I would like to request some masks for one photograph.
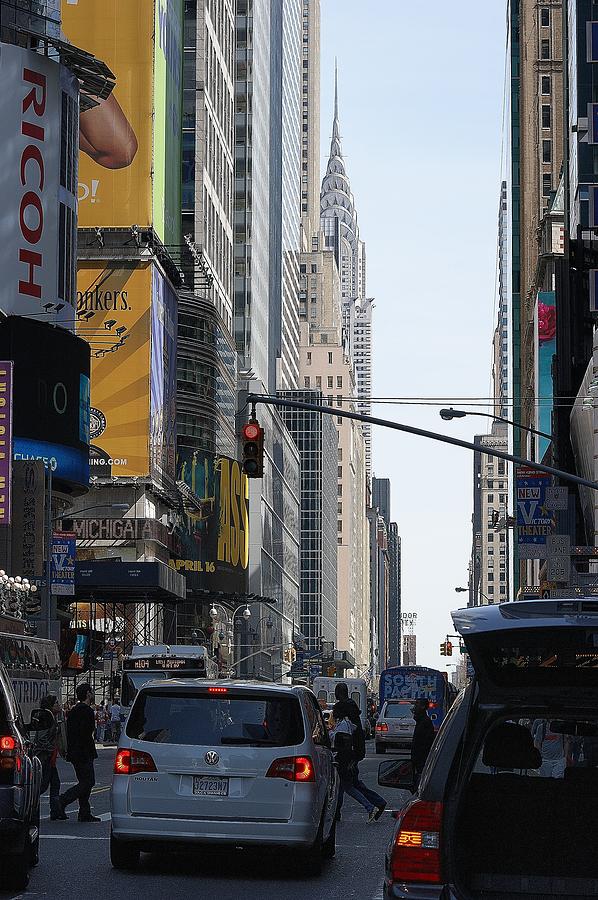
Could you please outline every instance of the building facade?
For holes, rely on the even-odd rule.
[[[336,416],[337,438],[337,498],[338,596],[337,644],[340,649],[348,650],[360,665],[365,665],[369,657],[369,543],[366,514],[365,440],[359,423]],[[355,409],[355,389],[354,372],[343,336],[340,278],[333,251],[321,248],[301,255],[300,312],[301,321],[300,376],[303,390],[321,390],[328,405],[351,411]]]
[[[320,71],[320,0],[302,0],[302,72],[301,95],[301,208],[302,250],[310,249],[312,237],[318,233],[320,226]]]
[[[480,449],[474,453],[473,478],[472,553],[470,569],[469,606],[474,606],[504,602],[510,598],[509,575],[509,546],[506,527],[509,501],[506,462],[484,452],[485,447],[507,452],[507,426],[500,422],[493,422],[491,434],[474,436],[474,442]]]
[[[332,417],[312,411],[287,409],[282,411],[284,420],[294,439],[300,452],[301,474],[300,629],[306,639],[308,651],[319,651],[322,639],[337,645],[337,431]],[[295,391],[278,393],[286,399],[312,403],[322,403],[322,391]]]

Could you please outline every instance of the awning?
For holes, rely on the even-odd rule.
[[[75,565],[75,599],[88,600],[93,593],[95,600],[104,600],[130,602],[180,602],[186,599],[186,581],[184,577],[165,564],[157,560],[142,562],[124,562],[120,560],[105,559],[107,560],[77,561]]]

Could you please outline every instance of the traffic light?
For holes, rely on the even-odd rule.
[[[453,652],[453,645],[451,641],[447,640],[445,643],[446,651],[446,656],[452,656]]]
[[[440,655],[446,656],[447,654],[447,647],[446,642],[442,642],[440,645]]]
[[[263,474],[264,438],[264,431],[256,420],[254,419],[243,426],[242,433],[242,471],[249,478],[261,478]]]
[[[284,650],[283,655],[284,661],[288,663],[294,663],[296,659],[296,651],[294,647],[289,647]]]

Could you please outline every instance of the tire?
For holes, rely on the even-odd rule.
[[[23,890],[28,886],[30,877],[29,873],[31,854],[31,848],[29,844],[26,845],[21,853],[3,858],[2,862],[3,888],[11,890]]]
[[[334,858],[336,851],[336,829],[337,823],[336,816],[333,820],[329,835],[322,845],[322,855],[325,860],[330,860]]]
[[[375,746],[375,750],[376,754],[380,755],[385,753],[387,748],[385,744],[383,744],[376,742]]]
[[[110,839],[110,858],[112,866],[116,869],[127,870],[135,869],[139,863],[140,855],[140,851],[134,847],[124,842],[117,839],[111,830]]]
[[[309,877],[317,877],[322,873],[324,854],[323,831],[323,816],[314,842],[314,844],[302,854],[301,859],[300,868],[303,874]]]
[[[38,865],[39,861],[40,831],[40,811],[39,805],[36,814],[32,823],[33,827],[37,827],[37,837],[30,845],[30,866],[34,867]]]

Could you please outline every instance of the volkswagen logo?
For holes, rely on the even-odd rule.
[[[206,753],[204,757],[206,763],[212,766],[218,764],[220,759],[219,754],[215,751],[211,750]]]

